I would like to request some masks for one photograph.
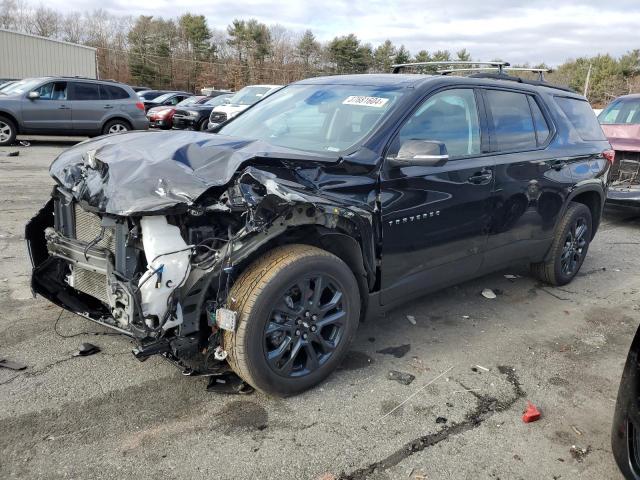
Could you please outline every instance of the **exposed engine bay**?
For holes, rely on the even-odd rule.
[[[611,187],[615,189],[636,188],[640,185],[640,152],[620,151],[616,151],[616,157],[611,170]]]
[[[25,234],[34,268],[32,290],[64,308],[136,339],[138,346],[133,353],[141,360],[155,354],[162,354],[181,367],[194,372],[213,372],[226,368],[222,331],[235,329],[234,301],[227,295],[238,268],[293,227],[313,226],[317,238],[343,231],[353,238],[371,238],[371,214],[352,205],[346,207],[315,195],[302,175],[294,182],[273,173],[293,171],[271,157],[268,169],[257,168],[255,158],[275,156],[271,153],[245,152],[241,155],[216,137],[185,131],[185,141],[193,147],[193,135],[207,139],[206,156],[200,148],[187,155],[176,144],[167,158],[151,160],[145,171],[132,167],[132,152],[138,152],[137,163],[141,164],[141,146],[160,135],[131,133],[125,156],[120,147],[127,142],[111,144],[102,140],[93,141],[90,149],[79,145],[62,154],[51,166],[51,174],[59,182],[49,202],[27,226]],[[228,170],[229,161],[248,164],[239,171]],[[207,175],[195,175],[198,160],[208,169]],[[359,270],[374,269],[372,259],[367,262],[361,258]],[[212,166],[217,156],[225,168],[224,175]],[[303,229],[297,229],[296,235],[309,234]],[[149,178],[150,166],[155,175]]]

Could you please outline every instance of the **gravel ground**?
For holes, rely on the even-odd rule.
[[[159,357],[140,363],[131,356],[131,341],[119,336],[97,336],[107,330],[66,312],[60,318],[57,335],[53,326],[61,310],[40,298],[32,299],[29,287],[30,267],[23,240],[24,224],[48,198],[53,183],[47,172],[48,163],[71,142],[33,140],[30,147],[16,147],[21,156],[0,158],[0,355],[29,365],[22,373],[0,368],[0,478],[141,478],[308,479],[340,477],[347,479],[621,479],[612,457],[609,438],[617,388],[627,351],[640,319],[638,295],[640,284],[637,234],[640,222],[638,211],[608,211],[579,276],[567,287],[553,288],[536,283],[523,268],[497,273],[431,295],[361,325],[354,347],[340,370],[322,385],[296,398],[280,399],[260,395],[223,396],[205,391],[206,379],[186,377]],[[528,399],[542,410],[542,420],[525,425],[520,417]],[[91,357],[75,358],[70,355],[86,341],[97,344],[103,351]],[[387,379],[390,369],[413,374],[416,378],[409,386]],[[484,299],[479,293],[484,287],[502,291],[495,300]],[[577,459],[570,452],[572,445],[589,451]],[[520,275],[508,280],[505,274]]]

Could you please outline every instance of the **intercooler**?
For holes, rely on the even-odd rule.
[[[74,228],[76,240],[88,245],[91,244],[95,247],[109,250],[113,255],[115,251],[115,232],[113,228],[106,228],[102,231],[101,218],[95,214],[84,210],[77,204],[73,202],[74,216]],[[104,273],[95,271],[85,268],[80,264],[76,263],[72,268],[72,272],[69,278],[69,284],[77,290],[87,294],[107,304],[109,303],[107,292],[108,286],[107,277]]]

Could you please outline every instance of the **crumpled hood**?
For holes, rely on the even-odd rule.
[[[249,160],[268,164],[278,160],[329,162],[337,162],[338,158],[314,156],[300,151],[272,145],[265,142],[191,131],[145,132],[138,131],[102,137],[80,143],[59,155],[50,166],[50,175],[64,188],[71,191],[76,200],[86,202],[91,206],[103,212],[116,215],[148,214],[176,207],[190,205],[210,187],[226,185],[233,177],[238,169]]]
[[[640,151],[640,125],[633,124],[629,125],[609,124],[602,124],[602,128],[613,149],[620,151]]]

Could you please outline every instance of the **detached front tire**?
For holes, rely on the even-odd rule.
[[[547,261],[531,264],[531,270],[533,275],[543,281],[552,285],[559,286],[569,283],[577,274],[587,254],[592,235],[592,215],[588,207],[579,203],[570,203],[556,230]]]
[[[359,291],[355,277],[347,265],[333,254],[312,246],[295,244],[278,247],[268,252],[246,269],[237,280],[229,294],[231,306],[238,314],[236,331],[224,333],[224,345],[231,368],[250,385],[268,394],[286,396],[302,392],[321,382],[340,364],[352,341],[358,326],[360,311]]]

